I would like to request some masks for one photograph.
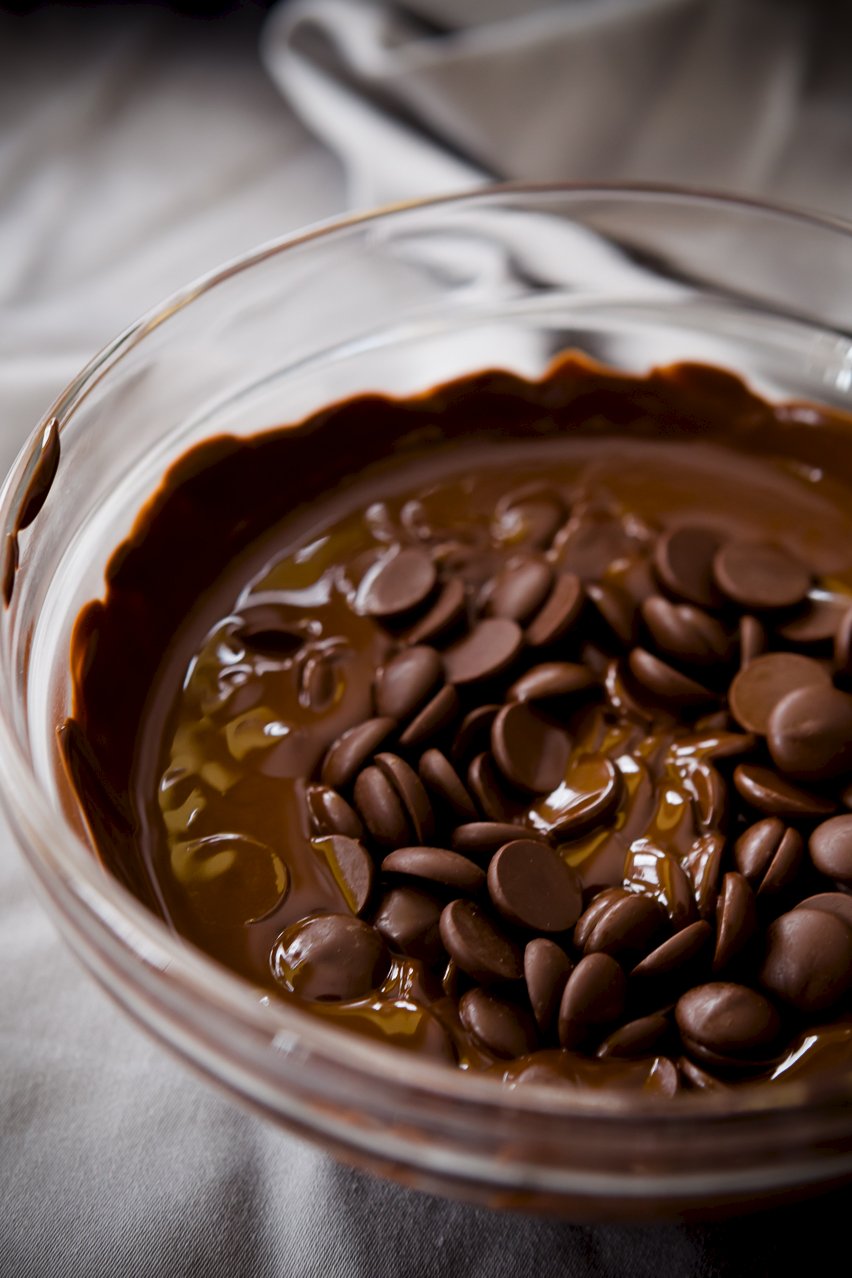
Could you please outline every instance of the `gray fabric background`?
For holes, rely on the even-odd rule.
[[[764,0],[583,0],[543,7],[517,0],[419,0],[396,8],[347,0],[312,0],[279,8],[262,34],[251,13],[206,25],[135,10],[110,14],[48,13],[23,21],[0,17],[0,467],[5,468],[51,398],[100,344],[166,292],[256,242],[359,202],[468,184],[486,173],[574,178],[637,177],[705,182],[788,198],[831,211],[852,214],[849,7]],[[557,1275],[682,1276],[785,1274],[845,1256],[849,1194],[838,1190],[811,1203],[707,1227],[588,1228],[484,1211],[409,1192],[339,1166],[322,1153],[245,1114],[173,1061],[120,1015],[70,957],[32,894],[19,854],[0,825],[0,1276],[11,1278],[107,1278],[156,1275],[306,1278]]]

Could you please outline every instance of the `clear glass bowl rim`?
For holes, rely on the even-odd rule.
[[[346,1035],[346,1067],[377,1083],[400,1085],[400,1051],[328,1025],[293,1003],[261,1005],[257,990],[181,939],[104,870],[87,843],[52,808],[43,805],[40,785],[11,712],[17,676],[0,652],[0,795],[22,850],[47,893],[63,913],[62,898],[73,898],[83,913],[111,934],[113,940],[134,959],[164,973],[194,1007],[207,1006],[234,1024],[270,1040],[279,1035],[329,1063],[340,1063],[341,1033]],[[13,530],[19,497],[32,458],[48,424],[57,419],[60,430],[95,387],[117,363],[150,334],[225,280],[290,250],[343,233],[359,225],[378,224],[412,210],[483,204],[506,197],[599,199],[680,202],[686,207],[739,211],[849,238],[852,253],[852,223],[840,217],[711,190],[654,183],[537,183],[507,182],[456,193],[388,204],[372,210],[334,217],[262,244],[196,279],[144,314],[98,352],[56,398],[24,444],[0,489],[0,525],[3,540]],[[806,1111],[816,1102],[852,1100],[852,1071],[815,1090],[810,1083],[790,1082],[756,1090],[746,1086],[718,1095],[682,1095],[676,1104],[647,1095],[537,1088],[507,1089],[490,1077],[466,1074],[406,1053],[404,1084],[436,1099],[446,1098],[494,1112],[619,1120],[628,1114],[633,1121],[712,1122],[723,1116],[755,1120]]]

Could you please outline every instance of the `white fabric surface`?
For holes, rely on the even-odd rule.
[[[125,1275],[285,1276],[578,1275],[677,1275],[789,1273],[801,1246],[843,1240],[848,1195],[840,1192],[766,1218],[704,1229],[589,1229],[486,1212],[418,1195],[341,1168],[320,1152],[244,1114],[175,1063],[122,1017],[70,958],[32,894],[19,855],[0,825],[0,1274],[5,1278],[121,1278]],[[315,0],[274,12],[262,42],[264,63],[306,119],[345,162],[350,203],[448,188],[490,171],[505,175],[678,178],[768,192],[839,212],[852,212],[848,51],[839,26],[816,46],[807,6],[746,0],[581,0],[523,16],[536,6],[516,0],[417,0],[404,17],[352,0]],[[52,396],[100,344],[170,289],[258,241],[332,212],[345,202],[340,167],[303,129],[264,76],[256,50],[256,19],[248,16],[203,26],[136,11],[110,15],[46,14],[22,22],[0,17],[0,464],[4,469]],[[762,21],[762,35],[730,41]]]

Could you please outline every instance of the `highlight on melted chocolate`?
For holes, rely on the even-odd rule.
[[[68,769],[104,865],[182,935],[269,994],[297,1001],[344,1029],[517,1084],[630,1089],[662,1095],[771,1081],[852,1065],[852,447],[847,419],[812,406],[769,405],[725,371],[686,364],[629,377],[566,355],[539,382],[488,370],[401,402],[371,394],[329,408],[300,424],[246,439],[216,438],[190,451],[173,468],[108,566],[106,596],[81,613],[72,642],[73,715],[60,731]]]

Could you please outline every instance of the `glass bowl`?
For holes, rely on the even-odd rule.
[[[201,438],[222,432],[247,434],[297,419],[326,403],[366,390],[406,395],[478,368],[497,365],[536,377],[559,351],[576,347],[614,367],[636,370],[686,359],[731,367],[769,398],[813,400],[852,409],[852,346],[848,326],[852,279],[852,226],[752,203],[655,188],[501,187],[345,219],[262,247],[177,294],[102,351],[56,401],[20,455],[0,493],[0,517],[7,575],[25,493],[58,424],[62,460],[44,507],[18,537],[20,560],[0,626],[0,784],[2,799],[45,903],[70,944],[100,983],[159,1039],[246,1104],[347,1159],[410,1184],[497,1205],[551,1211],[586,1219],[713,1214],[810,1190],[852,1175],[852,1073],[715,1096],[687,1095],[671,1101],[530,1087],[508,1091],[488,1077],[467,1075],[329,1027],[296,1006],[270,1000],[176,936],[100,866],[58,760],[56,728],[70,708],[70,629],[82,605],[102,592],[105,563],[172,462]]]

